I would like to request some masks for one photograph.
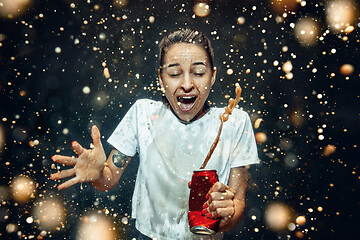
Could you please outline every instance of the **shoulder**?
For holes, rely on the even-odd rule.
[[[235,108],[232,113],[232,115],[236,116],[236,118],[245,119],[249,119],[249,117],[248,113],[241,109]]]
[[[241,109],[237,108],[234,108],[229,118],[229,120],[232,119],[237,121],[242,119],[247,120],[245,119],[249,119],[249,117],[248,113]],[[224,108],[212,108],[211,110],[214,114],[219,116],[226,111],[225,110]]]
[[[161,101],[157,101],[149,99],[137,99],[133,106],[135,106],[137,108],[141,108],[150,109],[162,107],[163,103]]]
[[[138,117],[136,118],[147,119],[163,109],[165,107],[164,106],[163,102],[149,99],[138,99],[133,105],[130,110],[131,111]]]
[[[232,112],[227,122],[225,122],[224,127],[226,129],[232,132],[243,131],[243,130],[248,128],[251,127],[251,121],[248,113],[241,109],[235,108]],[[217,114],[220,116],[221,114],[225,112],[224,108],[221,108],[217,110]]]
[[[136,105],[141,105],[152,104],[156,104],[161,103],[161,102],[150,99],[143,98],[145,99],[141,99],[135,100],[137,101],[133,104]]]

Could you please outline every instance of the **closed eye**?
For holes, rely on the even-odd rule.
[[[181,75],[182,71],[180,65],[180,63],[175,63],[177,62],[173,63],[172,63],[166,66],[165,65],[165,70],[168,76],[173,77],[177,77]]]
[[[173,73],[169,74],[171,77],[176,77],[181,75],[181,73]]]
[[[197,76],[203,76],[205,74],[202,72],[195,72],[194,75]]]
[[[207,70],[206,65],[203,65],[205,64],[201,62],[197,62],[193,64],[192,69],[192,71],[191,69],[193,75],[199,77],[203,76],[206,72]]]

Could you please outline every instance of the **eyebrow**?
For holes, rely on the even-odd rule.
[[[180,63],[172,63],[174,64],[170,64],[166,67],[168,68],[173,67],[180,66]],[[203,62],[195,62],[191,64],[194,65],[201,65],[205,66],[207,65]]]
[[[180,65],[179,63],[172,63],[174,64],[170,64],[166,67],[168,68],[177,66],[181,66]]]
[[[202,65],[206,66],[207,65],[203,62],[195,62],[191,65]]]

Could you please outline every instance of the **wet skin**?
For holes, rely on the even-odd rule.
[[[209,95],[210,89],[215,81],[216,69],[212,69],[205,49],[201,46],[195,44],[185,43],[176,43],[168,49],[165,55],[161,74],[159,70],[160,83],[170,104],[172,110],[177,117],[183,121],[188,122],[201,118],[204,115],[203,106]]]

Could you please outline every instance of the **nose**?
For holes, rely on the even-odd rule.
[[[184,74],[184,76],[181,86],[185,92],[190,92],[194,87],[194,83],[192,78],[189,73],[185,73],[187,74]]]

